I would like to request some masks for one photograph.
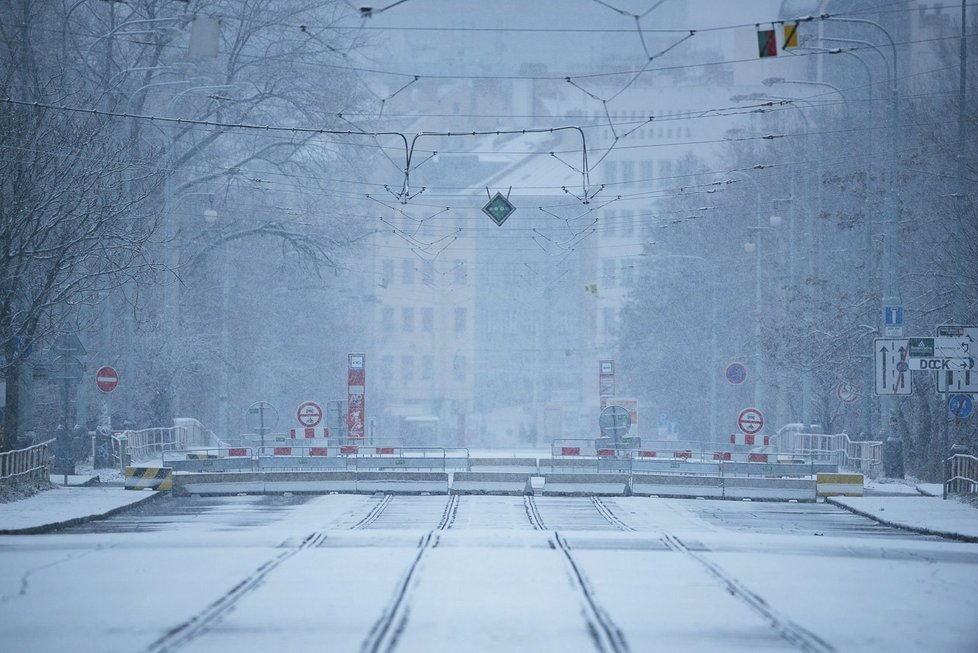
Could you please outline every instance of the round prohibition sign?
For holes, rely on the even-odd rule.
[[[726,379],[731,383],[736,385],[745,381],[747,377],[747,369],[742,363],[736,362],[731,364],[726,368],[725,375]]]
[[[322,408],[318,403],[311,401],[306,401],[299,405],[296,415],[298,422],[305,427],[315,427],[321,423],[323,416],[323,412]]]
[[[104,393],[109,393],[115,390],[119,383],[119,376],[117,371],[111,366],[102,366],[96,373],[96,384],[98,389]]]
[[[764,422],[762,413],[757,408],[746,408],[738,415],[738,426],[743,433],[750,435],[758,433],[762,429]]]
[[[836,395],[839,401],[849,404],[849,403],[853,403],[859,399],[860,395],[856,387],[852,384],[848,382],[840,382],[836,389]]]

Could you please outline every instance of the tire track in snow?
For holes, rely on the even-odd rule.
[[[612,525],[623,531],[634,531],[637,530],[627,524],[615,515],[611,509],[597,496],[592,496],[591,499],[599,513]]]
[[[673,535],[664,532],[662,539],[667,546],[674,551],[686,554],[702,565],[707,571],[721,582],[730,594],[740,599],[761,616],[780,636],[798,649],[807,653],[830,653],[836,650],[832,646],[811,632],[782,615],[768,605],[765,600],[750,590],[734,577],[713,562],[686,547],[684,543]]]
[[[238,603],[240,599],[258,587],[266,576],[287,560],[305,549],[317,547],[326,539],[326,531],[317,531],[306,537],[299,546],[285,551],[273,559],[265,563],[228,592],[191,618],[170,630],[147,647],[146,653],[167,653],[175,651],[204,634]]]
[[[368,528],[367,527],[379,518],[379,517],[389,505],[393,498],[393,494],[386,494],[382,500],[375,505],[362,520],[350,528],[353,530]]]
[[[428,551],[438,545],[439,539],[437,532],[449,529],[453,525],[459,505],[459,495],[450,495],[442,514],[442,518],[435,530],[429,532],[419,540],[418,551],[403,578],[396,588],[393,599],[379,619],[372,627],[361,647],[362,653],[376,653],[393,651],[408,622],[409,612],[407,597],[416,578],[420,564]]]
[[[548,541],[550,547],[561,552],[567,565],[570,578],[580,594],[582,614],[585,620],[588,633],[596,650],[601,652],[628,653],[630,649],[621,630],[599,604],[585,576],[571,553],[571,548],[564,538],[555,530],[552,537]],[[527,494],[524,498],[524,507],[528,519],[535,530],[547,530],[533,496]],[[602,510],[609,512],[605,506],[596,500],[595,504],[607,520],[615,519],[613,515],[609,518]]]
[[[524,495],[524,507],[528,520],[535,530],[547,530],[546,526],[541,517],[534,499],[533,495]]]

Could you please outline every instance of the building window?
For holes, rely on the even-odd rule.
[[[385,355],[381,357],[381,363],[380,376],[382,381],[388,382],[393,379],[394,357],[390,355]]]
[[[622,211],[618,232],[622,236],[633,236],[636,217],[634,211]]]
[[[610,307],[606,307],[602,309],[603,325],[604,333],[607,335],[614,335],[616,326],[616,312],[614,308]]]
[[[455,331],[459,333],[467,331],[467,310],[463,307],[457,307],[455,310]]]
[[[454,261],[453,272],[453,278],[455,283],[458,284],[463,285],[467,283],[467,273],[465,264],[465,260],[457,259]]]
[[[382,324],[382,330],[387,333],[393,332],[394,328],[394,309],[390,307],[384,307],[382,310],[382,316],[381,320]]]
[[[602,260],[602,266],[601,285],[605,287],[614,287],[616,280],[616,259],[612,258],[607,258]]]
[[[422,283],[431,286],[434,282],[434,262],[429,260],[422,261]]]
[[[434,312],[432,307],[423,307],[421,314],[422,325],[421,326],[423,332],[430,333],[433,331],[433,314]]]
[[[407,332],[414,332],[414,308],[402,308],[402,331]]]
[[[640,164],[640,174],[643,181],[649,182],[653,180],[655,167],[654,165],[654,161],[650,160],[643,160]]]
[[[394,261],[390,259],[385,259],[382,264],[382,276],[380,285],[385,288],[394,282]]]
[[[608,161],[604,163],[605,168],[605,183],[612,184],[616,183],[618,179],[618,165],[616,161]]]
[[[414,379],[414,357],[407,355],[401,357],[401,373],[402,381],[409,382]]]
[[[467,369],[467,364],[466,357],[461,355],[456,355],[453,360],[453,375],[455,380],[459,382],[464,382],[466,379]]]
[[[414,274],[415,272],[414,261],[410,259],[406,259],[402,261],[402,280],[404,284],[412,284],[414,281]]]
[[[433,379],[433,370],[434,366],[433,361],[433,357],[429,355],[423,355],[421,358],[421,379],[428,381]]]
[[[632,287],[634,284],[634,280],[635,264],[633,260],[626,260],[621,267],[621,284],[626,287]]]
[[[618,212],[609,210],[605,212],[605,216],[604,227],[603,231],[606,236],[613,236],[616,234],[617,226],[617,220]]]
[[[633,161],[622,161],[621,164],[621,173],[622,181],[627,183],[634,181],[634,173],[635,167]]]

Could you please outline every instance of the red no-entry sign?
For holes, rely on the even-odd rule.
[[[99,390],[105,393],[109,393],[117,388],[119,381],[119,376],[116,370],[110,366],[103,366],[96,372],[96,384]]]
[[[762,413],[757,408],[746,408],[738,415],[738,425],[742,432],[749,435],[758,433],[763,426],[764,422]]]
[[[323,412],[322,408],[318,403],[311,401],[307,401],[299,405],[296,415],[298,422],[306,427],[315,427],[320,423],[323,417]]]

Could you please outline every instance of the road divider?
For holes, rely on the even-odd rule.
[[[629,488],[629,475],[617,473],[550,473],[544,475],[543,496],[624,496],[628,494]]]
[[[533,489],[531,483],[531,474],[523,472],[464,472],[460,471],[453,474],[450,491],[453,494],[519,495],[533,494]]]
[[[864,475],[856,473],[817,473],[816,478],[817,495],[820,497],[843,496],[863,496],[864,492]]]
[[[172,490],[173,482],[173,472],[172,468],[166,467],[126,467],[124,472],[125,480],[124,487],[128,490],[143,490],[148,489],[162,491],[168,491]]]

